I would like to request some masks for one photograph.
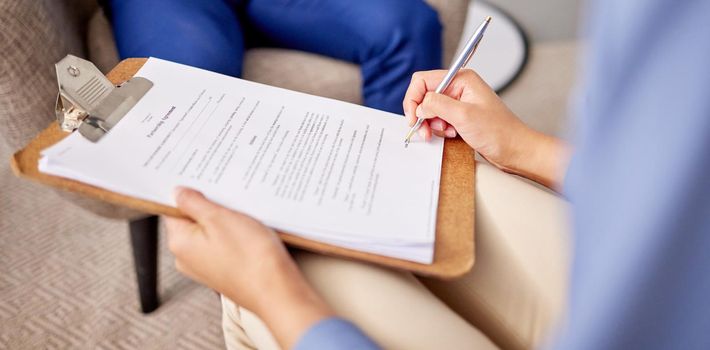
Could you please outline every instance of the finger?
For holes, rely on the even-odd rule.
[[[433,130],[432,128],[432,133],[433,135],[441,138],[445,138],[446,137],[444,131]]]
[[[447,70],[434,70],[417,72],[413,76],[403,102],[404,111],[406,116],[414,114],[418,106],[423,100],[427,92],[435,91],[438,86],[447,74]],[[455,77],[447,89],[442,93],[454,98],[459,99],[466,88],[477,85],[483,82],[476,72],[470,69],[462,69]]]
[[[166,225],[167,233],[168,246],[171,252],[177,256],[181,256],[185,254],[187,250],[194,245],[194,240],[199,236],[194,233],[199,231],[199,227],[193,222],[187,219],[166,217],[164,221]]]
[[[425,120],[421,125],[419,129],[418,128],[418,133],[419,135],[423,140],[428,142],[431,138],[432,136],[432,132],[430,127],[428,121]]]
[[[206,224],[218,217],[218,215],[224,208],[210,201],[200,192],[184,187],[177,187],[174,191],[175,199],[178,209],[201,225]]]
[[[416,123],[417,119],[417,117],[413,114],[411,114],[406,116],[408,123],[409,127],[411,127]]]
[[[183,231],[189,226],[194,224],[194,222],[188,219],[182,218],[172,217],[166,216],[162,218],[162,219],[165,224],[168,233],[173,232],[179,231]]]
[[[437,85],[440,83],[446,73],[444,70],[436,70],[432,71],[416,72],[413,76],[403,101],[404,115],[409,117],[415,115],[416,108],[421,102],[427,92],[435,90]]]
[[[449,125],[444,121],[439,118],[435,118],[428,121],[426,119],[422,124],[428,124],[430,131],[431,132],[419,131],[423,128],[419,128],[418,132],[421,138],[426,140],[427,137],[431,138],[431,134],[435,135],[439,137],[445,137],[444,131]],[[408,118],[410,127],[416,123],[417,119],[414,115],[406,118]],[[433,121],[438,121],[438,122],[431,123]]]
[[[458,134],[456,130],[453,126],[449,125],[445,130],[444,133],[444,137],[449,138],[455,138],[457,135]]]
[[[448,127],[448,123],[447,123],[439,117],[436,117],[429,120],[429,124],[433,132],[442,132]]]
[[[431,119],[437,116],[455,127],[460,125],[468,120],[467,109],[465,104],[448,96],[431,92],[426,94],[424,99],[417,109],[417,116],[423,118]]]
[[[436,116],[435,118],[429,119],[428,122],[431,129],[432,134],[437,136],[440,137],[444,137],[444,131],[448,124]]]

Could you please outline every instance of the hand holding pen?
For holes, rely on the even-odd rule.
[[[460,70],[467,65],[477,48],[492,18],[488,16],[473,34],[466,44],[464,48],[435,90],[435,93],[440,94],[444,93]],[[423,124],[425,119],[417,115],[417,121],[411,128],[405,138],[405,148],[409,145],[411,138]],[[409,101],[406,95],[405,97],[405,112],[407,112],[407,103]],[[441,132],[446,132],[447,130],[442,129]],[[443,122],[439,120],[438,122],[443,124]],[[453,130],[449,132],[450,134]]]
[[[439,70],[420,72],[415,74],[405,96],[403,106],[409,124],[414,125],[420,120],[419,134],[425,140],[429,140],[433,134],[439,137],[453,138],[460,135],[463,140],[489,162],[502,170],[532,179],[551,188],[560,188],[570,151],[560,140],[537,131],[525,125],[503,102],[488,84],[473,70],[465,69],[457,73],[439,94],[432,88],[447,81],[446,77],[452,75],[451,71]]]

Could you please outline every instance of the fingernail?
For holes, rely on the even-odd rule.
[[[442,121],[440,120],[433,120],[430,125],[432,128],[433,129],[439,131],[444,131],[444,125]]]
[[[445,136],[451,138],[455,137],[456,135],[456,131],[453,129],[450,128],[445,131]]]
[[[421,105],[419,105],[416,110],[415,113],[418,118],[424,117],[423,116],[424,114]]]
[[[420,128],[418,131],[419,136],[424,140],[426,140],[426,133],[424,129]]]

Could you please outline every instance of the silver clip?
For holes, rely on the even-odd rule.
[[[72,55],[68,55],[55,65],[59,89],[55,107],[55,111],[58,122],[64,131],[71,132],[77,129],[86,138],[96,143],[102,136],[110,131],[121,119],[147,92],[154,84],[150,81],[141,77],[136,77],[116,87],[103,75],[93,63]]]

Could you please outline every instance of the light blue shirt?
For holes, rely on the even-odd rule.
[[[569,311],[564,327],[558,332],[554,347],[560,349],[710,349],[710,0],[600,0],[591,3],[587,51],[582,89],[577,112],[579,132],[575,140],[576,152],[566,179],[566,192],[573,204],[574,248]],[[326,327],[321,323],[306,334],[298,349],[333,349],[335,338],[340,349],[366,348],[364,336],[353,326]]]
[[[293,350],[313,350],[311,349],[324,350],[352,349],[363,350],[376,350],[380,349],[374,342],[359,330],[356,326],[349,322],[338,318],[330,318],[321,321],[310,328],[301,338],[297,343]]]
[[[567,326],[560,333],[556,349],[710,349],[710,0],[604,0],[591,3],[590,40],[582,94],[577,111],[580,123],[575,155],[567,177],[566,189],[573,206],[575,256],[571,274],[571,296]]]

